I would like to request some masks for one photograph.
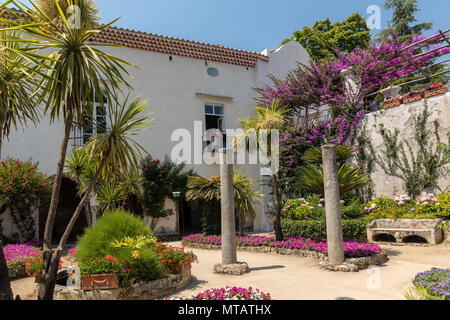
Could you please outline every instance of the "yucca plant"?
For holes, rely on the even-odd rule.
[[[257,106],[255,108],[256,115],[248,118],[239,120],[239,123],[244,130],[244,134],[236,136],[234,140],[234,148],[236,149],[244,147],[250,150],[252,146],[250,145],[252,136],[259,138],[262,133],[262,130],[267,130],[267,146],[257,144],[261,151],[272,157],[277,157],[280,155],[274,154],[273,155],[271,130],[283,130],[289,121],[289,110],[280,105],[280,99],[274,99],[269,107]],[[283,235],[281,227],[281,217],[282,203],[278,173],[271,174],[271,181],[270,185],[273,190],[276,216],[275,221],[275,229],[276,239],[279,241],[283,240]],[[279,169],[277,168],[272,168],[273,172]]]
[[[101,181],[97,185],[95,189],[96,196],[96,200],[98,204],[98,209],[101,213],[114,210],[124,207],[124,203],[126,199],[126,195],[120,185],[111,182]]]
[[[244,174],[236,171],[233,175],[234,201],[236,214],[239,220],[239,230],[242,236],[246,218],[250,219],[254,219],[256,215],[256,210],[258,205],[261,200],[262,194],[260,190],[253,188],[252,180]],[[190,176],[188,179],[187,186],[188,190],[186,194],[186,200],[220,201],[221,197],[221,181],[220,177],[216,176],[209,179],[201,177],[196,177]]]
[[[111,173],[119,169],[123,172],[127,172],[129,167],[135,165],[142,159],[142,155],[145,151],[132,137],[139,134],[148,127],[149,117],[145,112],[148,107],[147,102],[136,98],[129,104],[127,96],[123,105],[116,102],[110,105],[109,126],[104,133],[93,136],[90,141],[85,147],[89,155],[89,159],[93,161],[98,161],[98,166],[90,166],[90,168],[97,168],[95,174],[84,192],[84,196],[77,207],[66,229],[52,258],[51,263],[50,270],[57,270],[53,264],[58,262],[62,254],[62,250],[85,204],[90,198],[99,179],[106,179]],[[44,297],[48,297],[47,289],[53,292],[55,283],[50,284],[46,281],[40,285],[48,286],[53,285],[53,288],[45,287],[43,291]]]
[[[48,300],[53,298],[53,292],[57,269],[52,269],[54,257],[60,255],[52,249],[52,237],[68,144],[69,139],[74,122],[83,123],[85,116],[92,113],[94,98],[94,91],[99,96],[103,95],[114,96],[120,87],[130,87],[123,77],[129,74],[125,67],[130,64],[101,50],[101,46],[115,46],[111,44],[92,43],[92,38],[96,35],[110,27],[115,21],[101,26],[95,26],[94,3],[88,0],[30,0],[30,7],[17,0],[7,0],[0,7],[7,11],[10,19],[0,19],[1,23],[7,27],[18,29],[26,35],[14,40],[29,44],[33,49],[48,53],[42,62],[47,71],[41,84],[42,94],[36,103],[45,102],[45,111],[49,114],[52,121],[62,118],[64,122],[64,130],[55,178],[53,193],[44,233],[44,273],[38,298]],[[64,11],[63,8],[78,8],[76,13],[69,10]],[[9,9],[14,6],[15,10]]]
[[[16,128],[20,125],[24,125],[28,121],[35,123],[39,120],[36,105],[36,96],[39,92],[39,67],[29,57],[34,55],[36,50],[31,48],[29,44],[13,40],[21,36],[20,32],[12,30],[0,30],[0,159],[3,140],[8,138],[12,128]]]
[[[244,236],[244,228],[246,219],[255,219],[256,215],[257,206],[261,203],[262,193],[260,190],[253,188],[253,184],[251,179],[242,173],[236,172],[233,176],[234,195],[236,212],[238,218],[239,224],[239,232],[240,236]]]

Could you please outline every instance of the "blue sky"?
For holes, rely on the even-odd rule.
[[[311,26],[315,21],[329,17],[333,21],[341,21],[358,10],[364,17],[368,17],[367,8],[371,5],[377,5],[381,7],[382,28],[387,27],[387,21],[391,19],[393,13],[385,11],[382,7],[384,0],[257,0],[108,0],[97,0],[101,17],[105,22],[121,16],[117,26],[170,36],[211,43],[220,44],[244,50],[259,51],[278,47],[282,40],[290,36],[294,30],[300,29],[304,26]],[[419,0],[419,6],[421,10],[418,15],[418,22],[434,22],[433,31],[450,27],[448,16],[450,5],[450,0]]]
[[[293,31],[301,29],[305,26],[312,26],[315,21],[330,17],[332,22],[343,20],[358,10],[364,17],[368,17],[367,8],[372,5],[377,5],[381,7],[382,28],[386,27],[392,16],[392,12],[385,11],[382,7],[385,0],[95,0],[98,4],[99,12],[105,23],[121,17],[116,26],[164,35],[217,44],[252,51],[261,51],[267,48],[277,48],[283,39],[290,37]],[[434,22],[433,33],[439,29],[446,29],[450,27],[448,16],[450,9],[450,0],[418,0],[421,11],[417,14],[418,22]]]

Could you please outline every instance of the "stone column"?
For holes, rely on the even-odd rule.
[[[328,250],[329,262],[336,265],[343,264],[345,259],[344,255],[342,222],[341,218],[339,185],[336,158],[336,147],[333,145],[325,145],[322,147],[323,161],[323,172],[324,184],[325,198],[326,218],[327,230]]]
[[[233,177],[233,164],[229,164],[230,162],[227,158],[227,149],[221,149],[220,154],[221,187],[221,208],[222,252],[222,264],[224,265],[237,264],[236,240],[235,225],[234,200]]]

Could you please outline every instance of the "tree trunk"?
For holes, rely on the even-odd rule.
[[[280,195],[278,178],[275,173],[272,177],[274,192],[274,198],[276,214],[275,226],[275,230],[276,240],[278,241],[282,241],[284,237],[283,236],[281,225],[281,209],[282,211],[281,204],[281,195]]]
[[[245,218],[246,217],[238,213],[239,227],[239,236],[241,237],[245,236],[244,235]]]
[[[0,239],[0,301],[9,300],[13,300],[13,293],[10,284],[9,274],[5,257],[3,251],[2,241]]]
[[[39,287],[38,296],[38,300],[53,300],[54,290],[55,288],[59,262],[61,258],[63,251],[64,247],[73,228],[76,222],[92,192],[96,184],[101,173],[109,158],[111,151],[109,150],[103,158],[101,163],[91,183],[77,207],[60,241],[58,246],[55,251],[52,251],[52,255],[50,265],[47,272],[43,274]]]
[[[90,199],[87,200],[84,206],[85,216],[86,214],[87,225],[90,227],[92,224],[92,217],[91,212]]]
[[[0,161],[2,158],[2,152],[1,154],[2,149],[3,135],[2,131],[2,127],[0,127]]]
[[[51,201],[44,231],[44,242],[43,246],[44,252],[44,271],[48,272],[53,253],[52,252],[52,240],[54,221],[55,221],[58,203],[61,185],[64,169],[67,151],[68,143],[69,141],[73,123],[73,103],[71,98],[68,99],[67,113],[65,121],[65,129],[61,145],[57,169],[53,188]]]

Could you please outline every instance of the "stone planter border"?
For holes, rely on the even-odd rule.
[[[439,95],[444,94],[448,92],[448,85],[445,85],[445,86],[438,88],[432,89],[425,91],[425,97],[427,98]]]
[[[402,103],[402,99],[401,97],[397,97],[397,98],[392,99],[384,103],[383,107],[386,109],[392,108],[398,106],[400,106]]]
[[[424,99],[424,93],[422,92],[411,95],[407,94],[402,97],[403,103],[403,104],[407,104],[410,103]]]
[[[242,252],[263,253],[300,256],[313,258],[321,261],[320,264],[320,268],[332,271],[355,272],[366,269],[371,265],[379,265],[388,261],[387,253],[383,251],[379,254],[374,256],[359,258],[347,258],[343,265],[335,266],[328,263],[328,257],[323,254],[306,250],[291,249],[268,247],[245,247],[237,246],[237,250]],[[201,244],[193,243],[189,241],[182,241],[183,246],[192,248],[210,250],[221,250],[221,246],[217,245]]]
[[[190,268],[183,274],[172,275],[166,278],[152,281],[148,283],[142,283],[134,285],[130,288],[124,289],[125,288],[118,289],[102,290],[86,291],[60,286],[56,286],[54,296],[56,300],[153,300],[163,297],[180,290],[187,286],[191,281],[191,270]]]

